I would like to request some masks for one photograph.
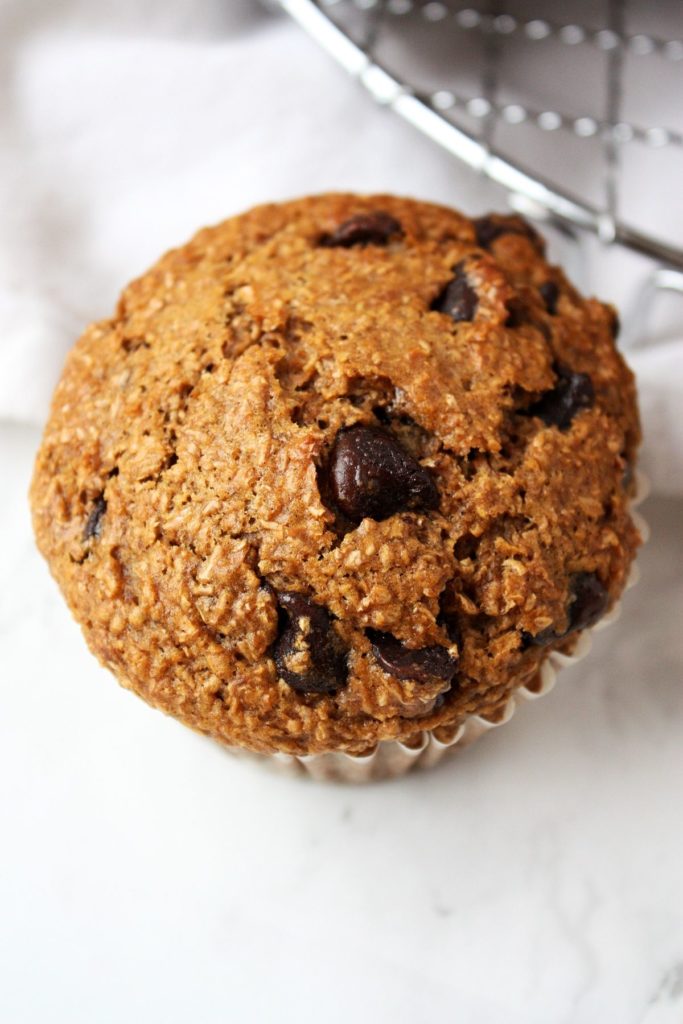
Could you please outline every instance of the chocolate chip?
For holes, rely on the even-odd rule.
[[[612,336],[615,340],[619,335],[621,326],[619,317],[615,310],[611,310],[612,315],[610,327]]]
[[[506,234],[517,234],[528,238],[542,255],[545,248],[543,239],[523,218],[516,216],[491,215],[481,217],[474,220],[474,225],[477,244],[482,248],[488,249],[495,240]]]
[[[333,233],[322,237],[320,244],[325,247],[348,247],[360,245],[385,245],[394,236],[404,234],[401,225],[393,216],[381,211],[355,215],[340,224]]]
[[[587,374],[574,371],[557,363],[553,368],[558,379],[555,388],[547,392],[535,403],[528,408],[527,414],[539,417],[547,426],[556,426],[563,431],[568,429],[573,419],[581,410],[591,408],[594,403],[595,394],[591,379]]]
[[[535,636],[525,632],[522,635],[522,649],[526,649],[531,645],[544,647],[575,632],[592,626],[600,619],[606,610],[609,600],[608,592],[595,573],[579,572],[570,576],[569,593],[569,600],[567,608],[567,628],[559,633],[548,627]]]
[[[87,540],[92,538],[96,539],[100,537],[102,529],[102,521],[107,508],[107,503],[103,495],[99,494],[94,501],[92,509],[85,524],[83,535],[83,539]]]
[[[280,613],[280,633],[274,645],[272,653],[279,675],[290,687],[301,693],[333,694],[345,685],[347,680],[347,666],[346,653],[341,640],[333,626],[329,612],[300,593],[287,591],[276,592]]]
[[[430,309],[448,315],[456,322],[473,320],[478,306],[478,295],[468,282],[464,261],[461,261],[453,267],[454,277],[443,289],[432,303]]]
[[[571,577],[570,588],[569,625],[567,633],[583,629],[593,625],[600,619],[606,610],[609,599],[609,594],[597,575],[589,572],[578,572]]]
[[[383,670],[398,679],[413,680],[423,683],[431,683],[438,680],[447,683],[451,683],[457,669],[457,660],[451,657],[445,647],[435,645],[417,649],[408,648],[392,634],[369,629],[366,632],[372,646],[372,652]]]
[[[330,457],[328,468],[329,484],[333,500],[344,515],[356,522],[366,517],[382,520],[401,510],[421,508],[436,509],[439,504],[439,493],[430,472],[408,453],[391,434],[380,428],[358,424],[340,431],[337,435]]]
[[[556,283],[552,280],[548,280],[540,285],[538,289],[539,293],[545,304],[547,312],[552,315],[555,315],[557,311],[557,303],[559,296],[559,289]]]
[[[514,298],[508,301],[507,306],[507,316],[505,322],[505,326],[513,328],[519,327],[529,322],[528,313],[526,308],[520,299]]]

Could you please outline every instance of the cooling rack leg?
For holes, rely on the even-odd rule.
[[[683,272],[668,267],[660,266],[650,272],[637,292],[625,320],[623,341],[625,349],[640,349],[659,340],[659,331],[652,328],[656,323],[661,301],[664,297],[674,295],[679,297],[683,309]]]

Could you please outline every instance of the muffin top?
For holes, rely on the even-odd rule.
[[[69,354],[37,459],[31,495],[38,543],[93,651],[126,687],[187,724],[220,740],[261,752],[368,751],[379,739],[409,739],[427,728],[447,733],[473,713],[496,719],[514,688],[534,681],[549,650],[570,650],[582,628],[592,625],[620,595],[639,539],[628,513],[630,479],[639,433],[633,378],[615,346],[617,319],[612,308],[582,296],[545,259],[542,238],[519,217],[493,215],[473,220],[441,206],[393,197],[334,194],[263,206],[198,233],[187,245],[172,251],[124,291],[114,317],[90,326]]]

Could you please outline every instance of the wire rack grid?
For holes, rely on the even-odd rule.
[[[657,262],[647,287],[683,291],[683,249],[676,239],[663,237],[671,219],[664,218],[664,231],[651,220],[637,226],[630,217],[624,184],[630,173],[630,211],[642,209],[644,180],[657,199],[659,170],[667,166],[670,180],[683,181],[683,132],[678,124],[660,123],[661,99],[669,97],[668,111],[683,111],[683,40],[683,5],[677,0],[669,4],[663,32],[631,29],[643,16],[632,0],[605,0],[605,4],[540,4],[528,1],[475,8],[438,0],[277,0],[278,4],[375,97],[459,159],[505,188],[512,206],[534,218],[594,233],[605,243],[623,246]],[[545,135],[548,155],[560,154],[551,172],[526,166],[523,155]],[[643,75],[653,97],[640,120],[624,111],[625,99],[641,98]],[[598,194],[591,196],[570,186],[580,171]],[[583,86],[594,109],[577,108]],[[641,162],[656,152],[660,163],[640,171]],[[520,68],[528,70],[526,85],[515,82]],[[583,20],[556,17],[562,13],[583,13]],[[563,61],[569,72],[558,87]],[[639,6],[663,9],[667,4]],[[544,17],[549,9],[556,19]]]

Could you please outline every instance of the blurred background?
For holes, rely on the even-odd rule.
[[[109,314],[124,283],[199,228],[261,202],[328,190],[397,192],[450,204],[473,214],[507,207],[508,192],[467,167],[370,95],[283,11],[249,0],[0,0],[0,447],[3,493],[0,509],[0,791],[3,827],[0,857],[0,1018],[9,1022],[220,1021],[441,1021],[446,1015],[469,1022],[679,1024],[683,1017],[683,832],[681,809],[683,694],[683,418],[683,299],[674,290],[651,301],[641,290],[654,265],[589,237],[577,244],[550,227],[551,252],[581,287],[619,305],[628,357],[638,374],[646,436],[643,461],[655,489],[644,510],[654,534],[640,559],[644,579],[625,599],[621,621],[597,636],[589,659],[567,671],[556,690],[450,766],[400,782],[366,789],[308,786],[233,760],[127,695],[92,659],[33,546],[26,500],[32,460],[65,353],[87,322]],[[400,68],[451,122],[493,143],[599,206],[606,200],[601,122],[609,105],[606,71],[614,47],[595,40],[616,10],[610,3],[464,5],[387,0],[379,26],[377,3],[343,0],[320,7],[396,74]],[[678,0],[651,4],[618,5],[624,90],[619,123],[661,133],[623,140],[619,214],[670,243],[682,245],[681,154],[683,60],[673,44],[683,39],[683,8]],[[559,29],[587,25],[588,39],[566,42]],[[540,127],[540,114],[561,112],[565,125]],[[513,18],[499,27],[482,33],[484,18]],[[553,42],[525,25],[551,24]],[[655,39],[655,53],[631,39]]]

